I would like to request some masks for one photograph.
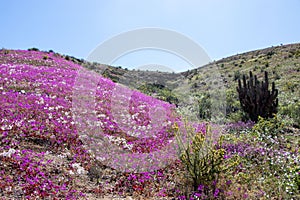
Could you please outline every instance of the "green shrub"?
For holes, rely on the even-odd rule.
[[[178,105],[179,101],[179,100],[176,94],[172,90],[168,88],[164,85],[156,83],[146,83],[137,88],[137,89],[143,93],[148,95],[152,95],[155,94],[157,98],[161,100],[166,101],[172,104]]]
[[[185,125],[185,133],[177,131],[176,138],[177,138],[179,153],[179,157],[181,161],[184,165],[192,181],[193,185],[194,191],[196,191],[199,185],[208,186],[210,191],[214,191],[216,184],[212,184],[212,182],[217,183],[221,173],[222,173],[233,167],[235,165],[237,165],[237,156],[226,160],[224,156],[226,152],[225,149],[221,148],[223,139],[222,135],[217,140],[211,130],[211,127],[207,124],[205,133],[203,132],[195,132],[195,130],[192,126]],[[214,142],[214,138],[216,141]]]
[[[300,50],[297,50],[294,55],[297,60],[300,56]]]
[[[39,51],[39,49],[35,47],[31,48],[29,48],[28,51]]]
[[[269,66],[269,62],[265,62],[265,67],[268,68]]]
[[[210,97],[211,96],[207,93],[203,93],[205,94],[200,94],[196,95],[196,97],[198,105],[198,117],[201,119],[210,119],[211,117],[211,109],[212,103]]]
[[[235,81],[241,78],[241,74],[240,71],[235,71],[234,74],[234,81]]]
[[[281,114],[289,116],[293,121],[293,125],[297,127],[300,127],[300,102],[298,101],[299,102],[292,103],[287,105],[281,106],[280,111]]]
[[[253,70],[254,71],[258,70],[259,68],[260,70],[259,66],[255,66]]]
[[[271,59],[272,57],[273,54],[274,56],[275,52],[273,51],[271,51],[267,53],[267,59]]]
[[[226,92],[226,117],[230,118],[230,116],[236,116],[233,118],[237,119],[232,121],[241,121],[243,119],[241,113],[242,115],[242,112],[239,103],[237,95],[235,90],[231,89],[227,89]],[[239,116],[241,117],[238,117]]]
[[[10,53],[10,50],[6,49],[2,49],[2,50],[4,53],[6,55]]]
[[[247,121],[247,117],[243,111],[239,110],[238,111],[232,112],[228,114],[227,114],[226,118],[227,118],[229,122],[236,122],[243,121]]]
[[[71,60],[71,57],[67,55],[66,57],[65,55],[65,59],[69,61]]]
[[[161,90],[160,90],[158,94],[159,94],[159,99],[169,102],[169,103],[177,105],[179,102],[179,100],[175,94],[176,93],[173,93],[170,89],[166,88]]]
[[[265,119],[261,117],[258,118],[258,122],[254,125],[253,130],[261,139],[268,143],[272,143],[274,137],[275,138],[276,138],[282,134],[284,129],[284,123],[276,116],[278,115],[274,115],[274,117],[269,119]]]

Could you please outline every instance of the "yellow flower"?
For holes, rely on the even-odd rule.
[[[179,130],[179,127],[177,123],[174,123],[173,128],[176,132],[177,131]]]

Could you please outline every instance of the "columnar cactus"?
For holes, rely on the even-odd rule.
[[[239,94],[239,98],[242,109],[247,113],[248,113],[251,120],[257,122],[258,120],[258,116],[265,118],[272,118],[273,114],[277,113],[278,100],[277,95],[278,97],[278,90],[274,88],[276,83],[272,82],[272,89],[270,92],[268,88],[269,83],[268,78],[268,74],[265,70],[265,81],[258,81],[257,76],[253,76],[252,72],[250,70],[250,75],[249,80],[246,81],[246,77],[247,76],[243,75],[242,83],[239,78],[237,90]]]

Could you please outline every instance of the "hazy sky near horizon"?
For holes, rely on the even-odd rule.
[[[0,24],[0,48],[17,49],[27,49],[34,46],[42,50],[53,50],[60,53],[74,56],[80,58],[87,58],[91,51],[105,41],[119,34],[124,32],[147,27],[153,27],[175,31],[188,37],[203,48],[212,60],[216,60],[235,54],[257,49],[284,44],[300,42],[300,0],[191,0],[97,0],[55,0],[47,1],[29,0],[25,1],[19,0],[1,1]],[[188,64],[179,58],[166,52],[155,52],[151,50],[146,50],[142,52],[133,52],[118,59],[113,65],[120,65],[131,68],[152,63],[176,67]]]

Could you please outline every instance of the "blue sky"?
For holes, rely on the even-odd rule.
[[[80,58],[86,58],[92,50],[105,41],[121,33],[132,30],[147,27],[154,27],[175,31],[188,37],[201,46],[213,61],[232,55],[256,49],[284,44],[300,42],[300,0],[253,0],[249,1],[237,0],[118,0],[87,0],[83,1],[73,0],[54,0],[48,1],[26,0],[1,1],[0,24],[0,48],[19,49],[27,49],[31,47],[36,47],[42,50],[53,50],[60,53],[74,56]],[[112,64],[133,68],[143,64],[154,63],[176,67],[187,64],[179,58],[168,53],[149,50],[141,52],[134,52],[120,58]]]

